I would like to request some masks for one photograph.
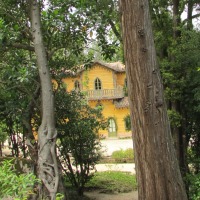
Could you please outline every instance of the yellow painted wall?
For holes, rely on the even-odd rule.
[[[87,71],[84,71],[82,74],[82,81],[84,82],[83,86],[83,90],[84,90],[88,89],[86,88],[87,86],[89,90],[93,90],[95,89],[94,87],[95,79],[98,78],[101,80],[102,85],[102,89],[114,89],[113,71],[104,67],[103,67],[99,65],[96,65]],[[86,84],[87,80],[88,79],[88,85]]]
[[[129,114],[130,114],[129,108],[116,108],[112,100],[101,100],[100,102],[94,101],[89,101],[89,105],[94,108],[99,103],[103,105],[103,110],[102,112],[104,117],[108,119],[109,118],[111,117],[115,119],[117,126],[117,137],[120,137],[131,136],[131,132],[127,132],[125,129],[124,117],[125,117]],[[108,137],[108,130],[100,130],[99,134],[103,134],[104,136]]]
[[[123,87],[124,85],[124,81],[126,77],[125,72],[123,73],[116,73],[116,74],[111,70],[106,68],[99,65],[95,65],[90,69],[81,73],[82,74],[77,77],[68,77],[62,80],[67,86],[67,90],[68,92],[74,89],[74,84],[77,79],[80,83],[82,91],[83,90],[94,90],[94,83],[96,78],[99,78],[101,81],[102,85],[102,89],[113,89],[119,85]]]
[[[123,88],[124,86],[126,76],[125,73],[118,73],[117,76],[117,85],[121,85]]]
[[[95,66],[88,70],[81,73],[81,75],[77,77],[68,77],[62,80],[67,86],[67,91],[70,91],[74,89],[74,84],[76,80],[79,80],[81,85],[81,88],[84,90],[94,90],[94,83],[96,78],[99,78],[101,81],[102,85],[102,89],[114,89],[114,78],[113,71],[99,65],[95,65]]]
[[[76,77],[68,77],[64,79],[63,80],[63,81],[66,85],[66,91],[70,92],[70,91],[74,90],[74,84],[76,80],[78,80],[80,84],[81,88],[82,86],[80,76]]]
[[[116,73],[109,69],[96,64],[97,65],[93,66],[90,70],[84,71],[77,77],[68,77],[62,80],[67,86],[67,91],[69,92],[74,89],[74,84],[76,80],[80,80],[81,89],[84,90],[94,90],[94,83],[96,78],[100,78],[102,85],[102,89],[113,89],[119,85],[123,87],[124,85],[125,76],[125,72],[123,73]],[[113,100],[101,100],[100,102],[103,106],[103,110],[102,112],[105,118],[110,118],[110,117],[114,118],[117,124],[117,137],[122,137],[131,136],[131,132],[127,132],[125,129],[125,124],[123,119],[130,113],[129,108],[116,108],[114,104],[113,105]],[[89,105],[94,108],[99,102],[92,100],[93,101],[89,101]],[[106,137],[108,137],[108,130],[102,130],[98,133],[102,135],[102,134]]]

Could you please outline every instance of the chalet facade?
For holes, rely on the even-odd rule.
[[[66,85],[67,92],[74,90],[79,90],[85,93],[89,104],[91,107],[102,106],[103,109],[102,112],[105,118],[108,120],[109,126],[107,130],[100,130],[99,134],[104,137],[116,137],[121,138],[126,137],[130,137],[131,133],[127,125],[125,118],[129,117],[129,105],[127,95],[127,84],[125,72],[125,67],[121,62],[108,63],[98,62],[94,62],[91,67],[87,70],[83,68],[76,73],[77,74],[70,75],[63,79],[63,81]]]

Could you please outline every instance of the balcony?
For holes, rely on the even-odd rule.
[[[88,90],[83,92],[87,95],[88,100],[93,100],[110,99],[115,99],[122,98],[124,97],[124,93],[123,88],[119,87],[121,88],[112,89],[108,89],[96,90]]]

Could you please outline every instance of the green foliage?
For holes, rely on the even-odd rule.
[[[17,200],[26,200],[31,193],[32,195],[34,183],[38,182],[38,181],[35,176],[31,173],[27,174],[21,174],[17,175],[13,165],[11,164],[12,160],[6,160],[2,162],[0,168],[0,183],[1,187],[0,194],[0,198],[9,197],[9,196],[14,198]]]
[[[118,2],[115,0],[107,0],[87,1],[89,0],[81,1],[68,0],[64,2],[60,1],[51,1],[52,5],[52,11],[55,10],[59,10],[59,15],[64,12],[64,16],[66,20],[63,24],[66,26],[65,31],[65,37],[64,39],[69,38],[73,42],[70,42],[72,51],[83,49],[83,45],[77,45],[77,42],[83,41],[88,44],[90,53],[92,48],[92,50],[96,51],[96,48],[91,47],[95,44],[99,45],[97,51],[99,51],[103,58],[112,60],[113,59],[122,60],[122,50],[120,42],[121,40],[118,11]],[[95,33],[95,39],[94,41],[93,33]],[[70,30],[72,32],[70,36]],[[87,46],[84,48],[87,50]],[[68,38],[66,35],[69,35]],[[92,41],[92,44],[89,42]]]
[[[5,141],[7,138],[6,125],[5,124],[1,122],[0,125],[0,141],[1,143],[5,142]]]
[[[190,145],[187,150],[187,161],[189,164],[188,172],[184,178],[184,180],[186,184],[189,189],[188,193],[189,195],[189,199],[192,200],[196,200],[200,199],[200,156],[199,158],[200,152],[200,138],[196,137],[196,133],[191,139],[189,143]]]
[[[58,133],[59,133],[58,137],[60,141],[60,145],[59,145],[61,156],[62,163],[65,168],[65,173],[68,177],[72,184],[72,185],[76,187],[79,194],[82,195],[85,183],[88,181],[91,175],[90,171],[93,170],[95,165],[100,158],[101,155],[100,150],[101,146],[98,137],[98,130],[101,128],[106,128],[106,123],[101,113],[101,109],[93,109],[88,106],[82,94],[75,92],[70,93],[66,93],[65,90],[57,91],[56,97],[57,103],[56,109]],[[68,102],[68,104],[65,103]]]
[[[192,174],[199,174],[200,172],[200,155],[199,157],[200,153],[200,139],[199,135],[196,134],[196,130],[194,136],[193,134],[190,140],[188,149],[187,150],[187,159],[189,166],[189,172]]]
[[[181,115],[177,112],[174,110],[169,110],[167,111],[170,122],[171,127],[180,127],[181,125]]]
[[[7,134],[11,136],[16,132],[25,133],[27,138],[33,141],[33,137],[32,133],[33,127],[37,130],[40,123],[40,103],[39,96],[40,92],[35,92],[40,84],[38,74],[36,59],[33,46],[30,25],[29,6],[23,1],[0,1],[0,26],[2,27],[0,30],[0,53],[1,57],[0,68],[0,121],[4,121],[7,130]],[[63,67],[69,69],[73,66],[77,66],[81,63],[89,62],[93,57],[86,54],[83,49],[87,37],[86,33],[82,31],[83,20],[79,20],[81,16],[77,17],[72,11],[68,12],[69,8],[66,3],[65,6],[57,5],[57,1],[48,1],[49,6],[44,6],[44,1],[40,1],[43,37],[48,60],[49,67],[53,75],[63,76]],[[11,145],[16,147],[16,151],[12,151],[17,157],[19,150],[17,145]],[[15,7],[15,12],[12,8]]]
[[[125,86],[123,88],[124,95],[127,96],[128,96],[128,88],[129,87]]]
[[[63,200],[64,199],[64,195],[60,193],[57,193],[56,196],[56,200]]]
[[[122,60],[123,55],[121,47],[121,40],[118,13],[118,6],[116,0],[79,1],[71,0],[52,0],[48,2],[48,9],[43,5],[44,1],[40,1],[41,7],[42,28],[44,41],[50,68],[53,75],[57,74],[65,75],[65,72],[59,73],[59,69],[64,68],[70,69],[71,67],[87,61],[86,55],[91,53],[89,60],[91,60],[94,53],[86,49],[91,46],[90,42],[95,38],[91,35],[95,32],[97,41],[95,42],[99,47],[98,49],[105,59]],[[200,117],[200,77],[199,73],[200,59],[200,35],[197,30],[187,29],[185,22],[180,22],[177,28],[182,33],[176,42],[173,37],[173,17],[169,9],[171,6],[171,1],[163,0],[150,0],[150,6],[151,12],[158,58],[160,63],[167,103],[179,101],[180,103],[181,112],[169,111],[169,114],[172,126],[180,127],[184,123],[183,131],[186,135],[187,142],[191,137],[195,142],[192,147],[194,160],[189,162],[197,169],[198,163],[194,164],[199,154],[199,143],[200,127],[198,126]],[[23,1],[5,0],[0,2],[0,53],[1,57],[0,70],[0,119],[6,126],[10,134],[13,132],[22,132],[22,126],[26,124],[24,121],[30,113],[33,119],[33,113],[29,112],[28,107],[32,99],[34,99],[34,106],[32,106],[32,111],[40,107],[37,101],[33,96],[34,90],[38,84],[35,57],[33,52],[32,41],[29,18],[28,4]],[[63,97],[65,100],[60,106],[67,115],[62,114],[57,110],[58,124],[60,124],[59,133],[66,135],[64,130],[66,123],[68,128],[67,134],[74,139],[74,144],[80,138],[93,147],[87,140],[86,132],[91,132],[90,126],[97,126],[101,125],[93,119],[87,119],[73,113],[78,113],[81,108],[75,103],[70,103],[66,110],[64,110],[70,99]],[[189,2],[180,0],[179,15],[183,10],[184,6]],[[72,132],[82,132],[81,126],[84,131],[83,137],[76,134],[72,134]],[[84,104],[84,100],[78,97],[78,101]],[[5,139],[4,130],[1,139]],[[189,1],[194,4],[195,9],[196,2]],[[76,124],[72,126],[72,121]],[[92,117],[96,116],[93,112]],[[71,153],[72,150],[66,150]]]
[[[121,172],[107,171],[105,172],[97,172],[86,185],[86,188],[91,189],[100,189],[102,193],[103,192],[107,193],[122,192],[129,192],[133,190],[136,190],[137,188],[136,178],[135,175],[130,175],[132,174]]]
[[[189,200],[199,200],[200,198],[200,173],[196,174],[187,174],[185,178],[185,182],[186,182],[188,186],[189,184]]]
[[[1,58],[0,77],[0,82],[3,84],[0,84],[0,118],[2,131],[9,137],[10,135],[11,141],[11,145],[13,156],[19,156],[20,147],[23,152],[25,156],[25,149],[22,143],[17,145],[16,139],[14,142],[14,137],[16,137],[17,133],[25,133],[27,138],[28,131],[31,136],[31,128],[27,131],[27,124],[31,124],[31,117],[34,118],[34,113],[38,111],[37,105],[38,101],[39,93],[36,96],[34,93],[39,84],[37,81],[37,72],[33,60],[28,53],[22,50],[16,50],[10,49],[10,51],[6,51],[1,54],[2,60]]]
[[[118,150],[113,152],[111,156],[114,160],[115,159],[116,162],[121,163],[122,163],[130,161],[134,161],[134,156],[133,149],[131,148],[127,148],[129,149],[123,150],[124,149]]]
[[[162,0],[163,1],[155,0],[151,0],[150,3],[151,13],[153,25],[154,35],[158,58],[160,62],[160,68],[165,91],[165,98],[167,101],[168,109],[168,113],[171,125],[172,128],[177,127],[180,132],[178,138],[182,138],[184,144],[190,144],[188,140],[192,139],[192,146],[190,150],[194,153],[188,155],[190,158],[187,164],[196,170],[199,165],[197,162],[199,155],[199,137],[200,133],[199,129],[200,109],[199,103],[200,97],[200,74],[198,70],[200,61],[200,35],[198,30],[192,26],[188,26],[190,22],[190,18],[182,22],[182,17],[177,24],[176,28],[174,22],[173,17],[179,18],[184,10],[184,6],[191,6],[185,1],[179,1],[180,5],[178,7],[178,16],[173,16],[169,10],[170,5],[170,1]],[[192,9],[195,9],[197,3],[190,1]],[[187,148],[187,146],[182,145],[176,149]],[[187,186],[190,187],[191,182],[187,182]],[[178,32],[174,32],[177,28]]]
[[[126,131],[130,131],[131,129],[131,120],[130,115],[126,115],[128,116],[124,117],[124,120]]]

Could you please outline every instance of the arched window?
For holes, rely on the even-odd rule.
[[[74,87],[76,91],[80,91],[80,84],[78,80],[76,80],[74,84]]]
[[[102,88],[101,80],[98,78],[96,78],[95,81],[95,90],[101,90]]]
[[[112,118],[111,118],[107,121],[109,122],[109,126],[108,129],[109,133],[115,133],[116,131],[116,124],[114,119]]]

